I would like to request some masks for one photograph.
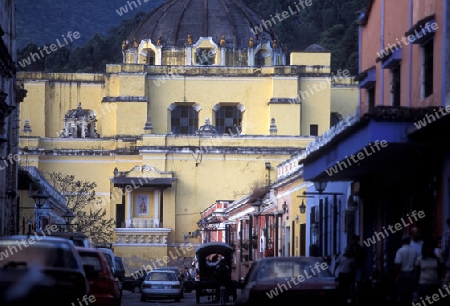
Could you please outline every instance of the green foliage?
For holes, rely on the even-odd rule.
[[[366,7],[367,0],[311,0],[312,5],[306,6],[297,13],[276,24],[275,28],[282,44],[287,44],[288,50],[293,51],[302,51],[312,44],[319,44],[332,53],[332,72],[342,69],[348,69],[352,75],[358,74],[358,27],[355,21],[358,17],[357,12]],[[44,61],[39,60],[24,68],[19,65],[17,70],[57,72],[105,72],[105,64],[117,64],[122,62],[121,44],[145,16],[146,12],[140,12],[132,16],[131,12],[121,18],[121,22],[119,26],[105,30],[105,24],[110,24],[112,17],[119,18],[115,10],[127,2],[114,0],[108,4],[108,14],[103,14],[97,8],[91,7],[100,17],[94,22],[102,24],[98,27],[103,31],[98,31],[89,40],[87,34],[96,31],[77,30],[82,26],[77,22],[78,27],[71,27],[71,31],[80,31],[81,37],[76,43],[84,42],[82,46],[72,47],[66,46],[46,56]],[[289,11],[289,6],[293,11],[297,11],[295,3],[301,8],[297,1],[279,0],[243,0],[247,5],[255,10],[264,20],[269,20],[273,16],[284,11]],[[38,46],[34,44],[29,44],[18,51],[18,60],[28,57],[31,52],[36,52]],[[160,0],[150,5],[142,5],[139,10],[149,11],[167,0]],[[51,36],[44,32],[48,40],[59,38],[61,33]],[[77,0],[83,5],[93,6],[87,0]],[[83,26],[92,29],[92,22],[87,20]],[[39,0],[39,2],[47,2],[52,0]],[[80,16],[84,21],[85,16]],[[91,15],[90,11],[85,13]]]
[[[290,51],[300,51],[305,49],[312,44],[319,44],[331,53],[332,61],[331,68],[334,73],[340,69],[348,69],[352,75],[358,74],[358,27],[355,21],[358,17],[357,12],[365,8],[367,4],[367,0],[311,0],[312,5],[306,6],[296,14],[289,17],[276,25],[276,30],[282,43],[286,43]],[[270,16],[277,12],[289,11],[290,6],[293,11],[297,11],[294,3],[300,1],[277,0],[279,1],[267,0],[242,0],[249,6],[254,8],[260,14],[262,19],[268,20]]]
[[[73,226],[72,230],[82,233],[90,238],[96,244],[101,244],[109,242],[113,233],[114,225],[114,219],[106,219],[106,209],[86,209],[90,206],[95,208],[96,197],[94,189],[98,186],[95,182],[91,182],[87,180],[83,181],[75,178],[75,176],[59,172],[45,173],[47,179],[66,199],[66,203],[69,209],[71,209],[75,217],[72,221]]]
[[[34,61],[30,59],[30,52],[39,52],[37,44],[29,44],[18,51],[18,61],[23,63],[23,59],[28,59],[33,63],[24,67],[19,64],[17,68],[21,71],[69,72],[94,73],[105,72],[106,64],[117,64],[122,62],[122,55],[121,48],[122,42],[137,25],[138,25],[145,15],[145,12],[139,12],[133,17],[127,19],[123,19],[121,23],[118,27],[112,27],[105,36],[97,33],[83,45],[75,48],[71,46],[65,46],[47,55],[44,51],[44,58]]]

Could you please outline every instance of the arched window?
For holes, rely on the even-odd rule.
[[[255,66],[264,66],[264,63],[263,50],[259,50],[255,55]]]
[[[193,106],[189,105],[177,105],[171,112],[171,129],[172,133],[177,134],[195,134],[195,132],[198,128],[198,114],[196,110]]]
[[[339,121],[343,120],[342,114],[341,116],[340,114],[336,112],[332,112],[330,115],[330,128],[334,126],[339,123]]]
[[[215,61],[216,52],[215,49],[211,48],[197,48],[195,51],[195,56],[196,64],[199,65],[214,65]]]
[[[146,63],[144,64],[151,65],[155,65],[155,52],[152,50],[151,49],[147,50],[146,60],[145,58]]]
[[[220,106],[215,112],[215,125],[216,129],[219,134],[223,134],[227,133],[236,135],[241,133],[242,113],[238,106]]]

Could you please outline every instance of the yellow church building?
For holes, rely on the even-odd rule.
[[[201,212],[219,199],[236,200],[248,194],[256,187],[265,185],[269,174],[276,179],[276,165],[267,171],[265,163],[281,164],[343,118],[355,112],[357,104],[357,85],[344,69],[337,75],[330,74],[330,53],[315,44],[301,52],[288,52],[271,27],[255,34],[251,29],[263,19],[240,1],[208,1],[205,8],[203,0],[182,1],[174,0],[162,5],[147,15],[139,26],[124,40],[122,48],[110,52],[123,52],[123,63],[106,65],[106,74],[22,72],[17,77],[28,93],[20,110],[21,125],[27,120],[28,128],[20,132],[20,152],[27,157],[21,159],[23,166],[34,166],[42,172],[63,172],[97,183],[98,202],[95,208],[106,208],[108,215],[116,220],[115,234],[112,238],[115,253],[123,257],[128,273],[159,259],[170,265],[193,256],[193,249],[185,243],[197,244],[203,240],[190,234],[197,230]]]

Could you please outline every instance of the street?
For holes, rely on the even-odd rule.
[[[195,291],[188,293],[184,292],[184,297],[180,302],[176,302],[173,300],[149,300],[146,302],[140,302],[140,293],[133,293],[129,291],[123,291],[122,302],[121,306],[140,306],[149,305],[149,304],[158,306],[162,305],[167,306],[171,305],[176,306],[192,306],[197,305],[195,299]],[[220,303],[215,303],[208,301],[208,297],[204,296],[206,297],[201,297],[201,306],[218,306]],[[230,302],[226,304],[230,306],[234,303]]]

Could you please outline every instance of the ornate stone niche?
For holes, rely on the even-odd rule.
[[[73,109],[68,111],[64,117],[64,127],[60,137],[65,138],[97,138],[100,136],[96,131],[95,126],[95,122],[97,121],[95,112],[91,110],[87,109],[82,109],[81,102],[79,102],[77,109]]]

